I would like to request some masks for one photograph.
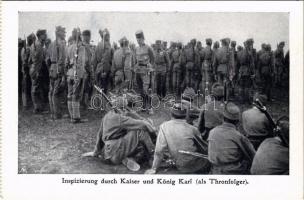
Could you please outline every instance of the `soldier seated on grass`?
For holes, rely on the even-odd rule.
[[[160,167],[162,163],[165,153],[170,152],[169,153],[173,160],[178,171],[182,173],[209,173],[209,161],[204,158],[193,156],[196,154],[206,154],[207,148],[207,144],[202,140],[199,132],[197,128],[187,123],[186,120],[187,109],[180,103],[175,103],[171,110],[172,119],[168,121],[161,124],[157,138],[156,146],[152,168],[146,171],[146,174],[155,174]],[[192,155],[181,153],[183,152],[190,152]]]
[[[89,152],[82,155],[85,156],[92,156],[97,157],[101,154],[103,148],[103,155],[104,159],[109,161],[113,164],[124,164],[129,170],[136,171],[140,170],[140,165],[136,162],[142,158],[135,159],[138,148],[144,147],[146,153],[142,154],[150,158],[154,151],[155,146],[152,142],[150,135],[151,133],[155,133],[155,127],[148,121],[144,119],[135,113],[129,112],[125,109],[127,106],[127,100],[122,97],[117,97],[112,103],[113,107],[106,106],[108,111],[102,119],[101,124],[99,130],[97,134],[97,141],[93,152]]]

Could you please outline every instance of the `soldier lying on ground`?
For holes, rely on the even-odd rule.
[[[112,103],[117,109],[107,107],[106,109],[109,109],[107,113],[103,118],[97,135],[97,141],[93,152],[89,152],[82,155],[85,156],[93,156],[97,157],[102,153],[102,149],[104,149],[103,156],[105,160],[109,160],[112,164],[123,164],[131,170],[135,171],[139,170],[140,166],[136,161],[133,156],[136,152],[137,148],[141,145],[145,147],[147,151],[148,157],[152,155],[154,151],[154,144],[153,144],[149,133],[155,133],[155,128],[150,123],[134,113],[129,112],[124,109],[127,105],[127,100],[121,97],[117,97]]]

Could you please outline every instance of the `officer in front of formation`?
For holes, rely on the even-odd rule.
[[[136,75],[136,82],[139,89],[139,91],[143,99],[143,102],[144,110],[146,110],[150,113],[154,113],[151,107],[151,99],[150,94],[152,93],[153,85],[153,75],[154,55],[153,50],[146,44],[145,43],[145,39],[144,34],[142,30],[140,30],[135,33],[135,35],[139,46],[135,48],[135,67],[134,67]]]

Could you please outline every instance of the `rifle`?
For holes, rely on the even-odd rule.
[[[80,30],[81,29],[77,28],[76,35],[76,49],[75,58],[75,62],[73,66],[74,72],[74,77],[76,81],[78,79],[77,70],[77,63],[78,59],[79,47],[78,48],[79,44],[79,38]]]
[[[189,155],[201,158],[208,159],[208,155],[203,154],[195,152],[186,151],[182,150],[178,150],[178,152],[182,154]]]
[[[277,125],[273,119],[270,114],[267,110],[267,109],[258,98],[257,100],[256,98],[255,102],[257,102],[252,104],[257,108],[263,113],[265,114],[271,125],[275,133],[278,129],[278,126]]]
[[[114,107],[112,103],[108,97],[103,91],[103,90],[96,85],[94,85],[95,89],[99,92],[100,92],[102,96],[111,107],[112,108],[113,108],[115,112],[122,114],[122,111],[116,107]]]

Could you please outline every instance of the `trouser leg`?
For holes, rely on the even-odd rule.
[[[41,82],[39,78],[40,77],[32,77],[32,80],[31,95],[33,103],[34,111],[40,111],[41,109],[41,98],[40,100],[41,94]]]
[[[62,94],[62,91],[60,87],[61,83],[61,77],[59,78],[58,76],[58,78],[54,80],[53,90],[52,95],[52,100],[54,116],[56,118],[60,118],[62,116],[61,109],[61,105],[60,98]]]
[[[72,99],[72,119],[76,120],[80,120],[80,102],[82,90],[81,86],[82,84],[83,79],[81,78],[76,79],[78,80],[74,80],[73,88]]]
[[[137,132],[140,143],[141,141],[144,144],[150,154],[152,154],[154,152],[155,146],[152,141],[150,136],[148,132],[142,130]]]

